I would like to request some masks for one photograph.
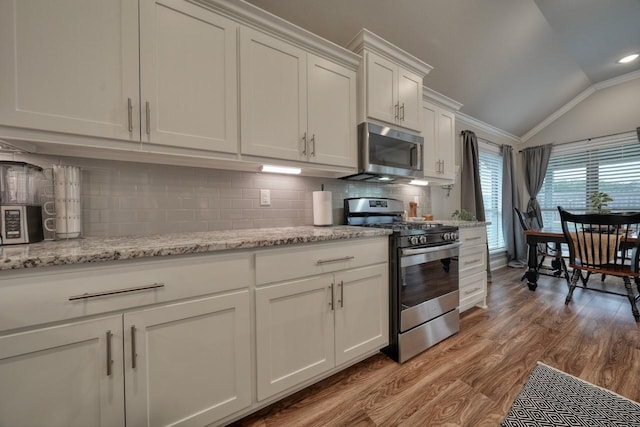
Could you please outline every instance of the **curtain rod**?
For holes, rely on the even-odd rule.
[[[499,148],[503,147],[502,146],[502,144],[499,144],[492,141],[488,140],[484,138],[478,137],[476,134],[476,138],[488,144],[493,145]],[[460,131],[460,136],[462,136],[464,131]]]
[[[626,133],[637,131],[637,129],[632,129],[634,130],[621,132],[611,134],[592,137],[588,138],[584,138],[576,140],[571,141],[567,141],[559,143],[552,143],[552,146],[557,146],[574,143],[584,141],[590,141],[593,139],[602,138],[621,135],[624,134],[628,134]],[[519,150],[519,153],[522,153],[523,150]],[[533,146],[531,147],[526,147],[528,148],[532,148],[537,146]],[[640,141],[640,137],[639,135],[639,139]]]

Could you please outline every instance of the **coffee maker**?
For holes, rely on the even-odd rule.
[[[44,177],[42,167],[23,162],[11,161],[0,161],[0,245],[32,243],[44,240],[42,206],[40,199],[40,191]]]

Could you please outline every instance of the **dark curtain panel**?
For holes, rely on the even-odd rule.
[[[526,261],[526,252],[524,249],[524,241],[518,221],[515,217],[514,207],[520,207],[520,196],[514,172],[514,163],[512,146],[502,144],[501,148],[503,161],[502,198],[503,234],[507,249],[508,265],[512,267],[522,267]]]
[[[465,209],[475,215],[478,221],[486,221],[479,170],[479,151],[477,138],[474,132],[466,130],[462,131],[463,141],[463,163],[461,175],[461,209]],[[490,267],[490,255],[487,243],[487,278],[488,282],[492,282],[492,277]]]
[[[539,204],[536,198],[542,186],[548,165],[552,148],[551,144],[523,149],[524,175],[525,184],[530,196],[527,206],[527,213],[532,211],[536,214],[540,227],[544,227]]]
[[[463,141],[463,165],[461,175],[461,208],[473,213],[479,221],[486,221],[483,201],[480,177],[479,173],[478,144],[475,133],[471,131],[466,130],[462,131]]]

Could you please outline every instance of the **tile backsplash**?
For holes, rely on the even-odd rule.
[[[46,168],[54,164],[66,164],[82,167],[82,207],[83,235],[104,237],[164,233],[309,225],[313,225],[312,192],[324,188],[332,193],[334,225],[343,224],[343,198],[364,196],[389,197],[403,200],[406,207],[418,195],[420,202],[418,214],[431,212],[430,188],[406,185],[362,183],[337,179],[293,176],[189,167],[78,158],[35,155],[1,155],[0,159],[26,161]],[[270,189],[271,206],[260,206],[260,189]]]

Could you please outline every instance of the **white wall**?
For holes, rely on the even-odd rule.
[[[633,73],[638,77],[617,85],[599,89],[524,143],[521,148],[552,143],[560,143],[631,131],[640,126],[640,73]],[[517,172],[519,177],[521,196],[524,205],[528,199],[529,195],[524,185],[522,155],[518,155]]]
[[[524,146],[532,146],[553,143],[559,143],[630,131],[640,126],[640,73],[637,78],[618,85],[598,90],[527,141]]]

